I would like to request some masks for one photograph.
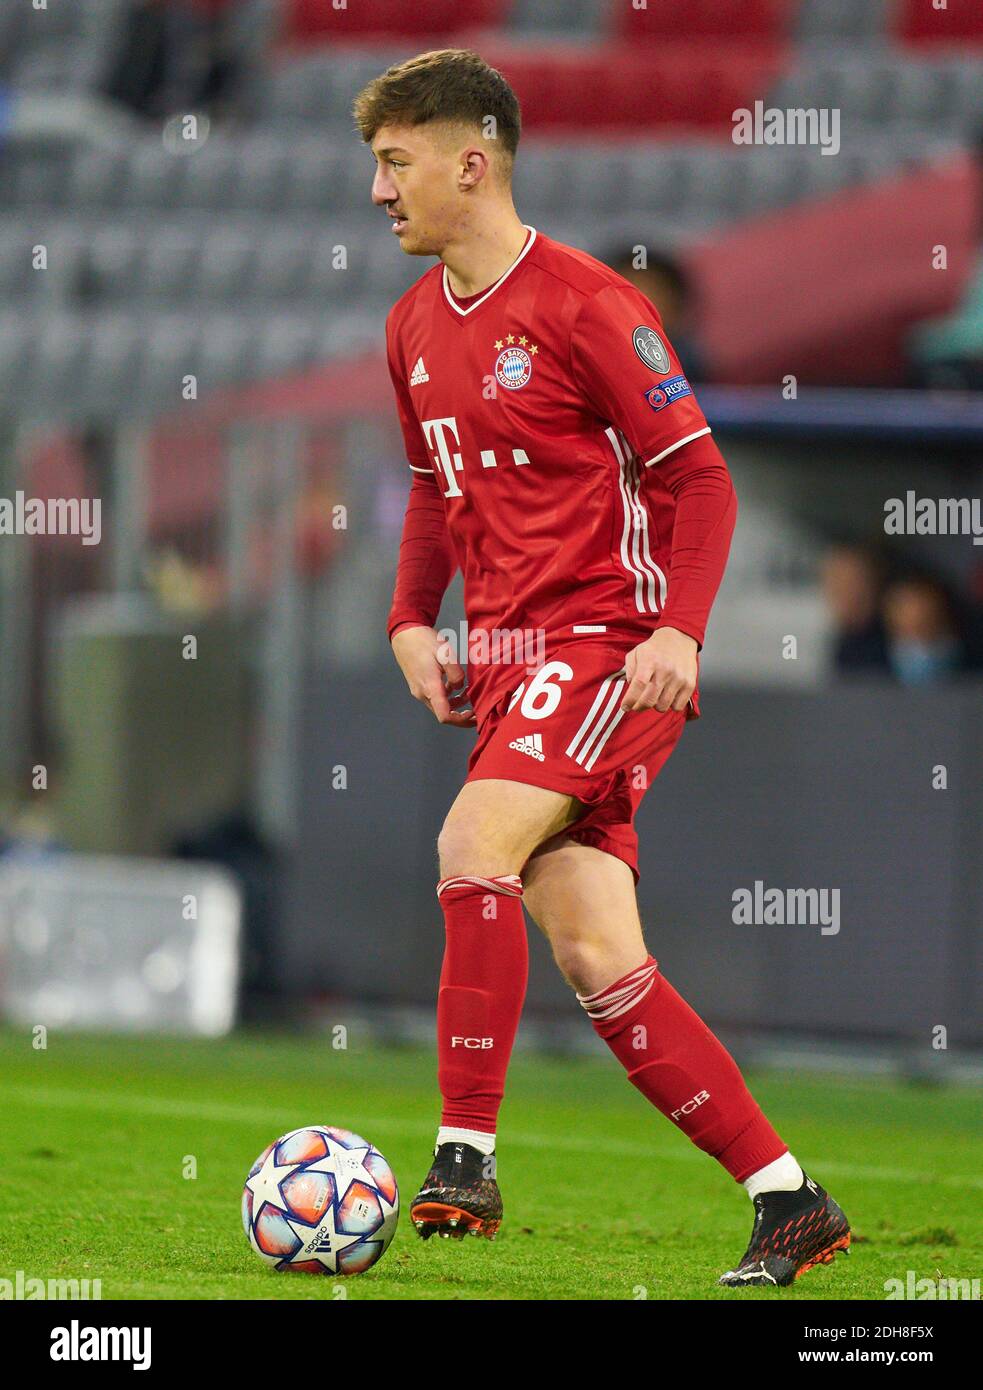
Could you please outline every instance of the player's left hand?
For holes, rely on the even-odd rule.
[[[629,682],[623,697],[621,707],[625,712],[655,708],[660,712],[685,710],[696,686],[698,675],[698,643],[687,634],[668,626],[656,630],[650,637],[627,653],[624,671]]]

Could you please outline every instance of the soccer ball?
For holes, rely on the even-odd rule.
[[[378,1262],[395,1234],[399,1208],[398,1189],[392,1170],[381,1153],[360,1136],[340,1128],[316,1125],[293,1130],[268,1146],[249,1169],[242,1196],[242,1222],[252,1250],[278,1271],[295,1270],[332,1275],[362,1273]]]

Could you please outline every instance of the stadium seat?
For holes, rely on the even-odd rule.
[[[501,69],[515,88],[523,108],[524,126],[531,131],[555,132],[562,129],[637,133],[639,129],[674,128],[713,128],[722,133],[731,131],[734,108],[751,105],[757,95],[774,84],[785,63],[781,50],[772,44],[715,44],[674,41],[655,46],[630,44],[587,50],[570,47],[510,49],[490,42],[482,49],[488,60]]]
[[[61,200],[61,193],[70,177],[71,153],[65,146],[55,141],[33,140],[11,140],[0,153],[0,208],[31,207],[49,206]]]
[[[131,224],[108,222],[97,227],[87,243],[83,273],[93,298],[125,301],[135,296],[143,278],[144,251],[138,239],[136,230]]]
[[[821,41],[864,40],[885,37],[889,15],[893,0],[863,0],[862,4],[854,0],[807,0],[795,11],[793,28],[795,37],[801,41]]]
[[[358,140],[352,139],[344,146],[323,136],[306,134],[291,141],[284,160],[286,176],[282,207],[325,213],[360,205],[367,211],[371,208],[370,193],[373,171],[373,159]]]
[[[31,363],[24,377],[29,384],[24,404],[39,412],[49,409],[63,410],[65,401],[78,405],[82,390],[92,326],[86,317],[59,313],[47,316],[40,323],[40,331],[35,338]]]
[[[64,183],[63,201],[66,207],[85,210],[111,207],[117,205],[126,171],[126,148],[118,151],[105,147],[92,147],[79,150],[76,154]]]
[[[14,223],[5,218],[0,228],[0,303],[13,299],[20,300],[40,290],[38,273],[32,269],[30,251],[31,244],[30,229],[26,224]]]
[[[309,52],[285,55],[274,64],[267,77],[261,109],[263,118],[293,124],[307,122],[324,127],[332,122],[343,126],[347,135],[351,133],[351,106],[356,95],[369,80],[406,55],[397,48],[374,47],[367,52],[355,49],[346,54],[342,63],[331,50],[315,49]]]
[[[798,0],[728,0],[724,5],[718,0],[687,0],[683,5],[674,0],[648,0],[643,8],[635,8],[630,2],[614,6],[615,25],[620,36],[633,42],[649,40],[661,44],[684,38],[717,38],[782,40],[787,37],[798,6]]]
[[[239,226],[231,227],[213,227],[205,237],[200,250],[199,278],[200,294],[205,301],[235,303],[239,296],[248,294],[256,263],[257,241]]]
[[[308,318],[277,314],[263,322],[262,332],[257,342],[255,359],[257,375],[271,377],[296,370],[314,360],[318,335],[313,322]]]
[[[868,128],[902,122],[939,131],[944,129],[969,133],[983,120],[983,92],[979,64],[958,54],[932,57],[918,63],[882,47],[864,51],[848,51],[816,57],[807,51],[769,93],[768,104],[784,108],[822,106],[840,110],[843,135],[848,139],[851,126],[861,123]]]
[[[983,46],[983,8],[978,0],[948,0],[944,9],[938,9],[928,0],[898,0],[896,31],[904,42],[915,45],[947,44],[964,46],[968,44]]]
[[[185,299],[192,300],[199,292],[201,253],[201,239],[188,224],[181,222],[151,229],[146,245],[144,271],[143,294],[168,303],[175,303]]]
[[[352,4],[343,8],[337,8],[320,0],[285,0],[284,32],[287,38],[302,41],[359,39],[379,35],[396,35],[407,38],[452,34],[464,27],[486,28],[500,25],[507,15],[512,0],[467,0],[463,15],[460,0],[430,0],[425,4],[409,4],[404,0],[375,0],[372,5]]]
[[[163,209],[180,203],[187,180],[187,172],[192,157],[167,154],[159,140],[149,139],[133,146],[125,167],[125,179],[122,185],[120,201],[122,206],[131,209]]]
[[[249,353],[249,345],[255,331],[245,318],[223,316],[204,323],[202,337],[202,373],[209,383],[209,390],[215,385],[225,386],[242,380]]]
[[[90,402],[104,410],[110,405],[119,408],[140,404],[133,364],[138,360],[145,327],[134,314],[115,313],[97,316],[92,322],[88,336],[89,348],[85,369],[84,389]]]
[[[607,5],[596,0],[513,0],[508,19],[509,32],[533,37],[544,34],[561,35],[566,38],[585,36],[600,36],[607,26],[609,17]]]
[[[16,312],[0,312],[0,392],[5,400],[22,399],[22,388],[28,368],[24,326]]]
[[[548,234],[605,255],[620,245],[687,250],[711,231],[889,176],[983,121],[979,62],[966,53],[904,50],[880,42],[887,0],[819,0],[649,1],[645,10],[593,0],[483,0],[412,7],[396,1],[339,11],[320,1],[293,7],[310,21],[302,42],[279,47],[246,104],[252,122],[217,124],[200,149],[172,154],[154,129],[102,147],[88,126],[57,140],[11,139],[0,152],[0,293],[25,319],[0,335],[0,380],[10,378],[13,351],[45,367],[34,386],[67,411],[98,397],[111,407],[127,369],[143,404],[174,404],[180,376],[202,361],[210,379],[226,382],[292,366],[378,338],[382,315],[427,265],[399,254],[382,214],[370,204],[372,160],[352,129],[351,102],[358,89],[421,38],[420,47],[485,21],[509,27],[484,31],[480,50],[514,80],[523,104],[525,134],[514,186],[519,214]],[[0,12],[0,70],[46,89],[84,49],[105,60],[126,0],[92,0],[91,7],[49,6],[44,34],[27,8]],[[841,154],[832,160],[812,148],[735,148],[729,139],[734,111],[761,96],[772,105],[838,105],[843,113]],[[44,274],[23,274],[23,238],[48,244],[51,264]],[[93,333],[92,362],[78,364],[77,343]],[[347,34],[361,41],[343,49],[322,41]],[[348,253],[344,269],[335,265],[339,245]],[[277,324],[265,348],[267,318]]]

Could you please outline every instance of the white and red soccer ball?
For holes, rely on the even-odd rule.
[[[254,1163],[246,1179],[242,1199],[242,1223],[251,1247],[264,1261],[280,1271],[294,1270],[335,1275],[361,1273],[373,1266],[389,1246],[396,1229],[399,1206],[398,1190],[393,1172],[383,1155],[362,1137],[340,1128],[314,1125],[291,1131],[267,1147]]]

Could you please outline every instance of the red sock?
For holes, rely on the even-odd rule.
[[[577,997],[592,1020],[595,1029],[626,1068],[629,1079],[660,1112],[679,1126],[693,1143],[719,1161],[738,1183],[788,1150],[750,1094],[734,1060],[701,1019],[658,971],[656,960],[650,956],[644,964],[594,995]]]
[[[442,879],[436,888],[445,919],[446,941],[437,1007],[438,1077],[443,1103],[441,1125],[494,1133],[509,1060],[525,996],[528,971],[528,943],[521,903],[522,885],[518,874],[489,878],[461,876]]]

